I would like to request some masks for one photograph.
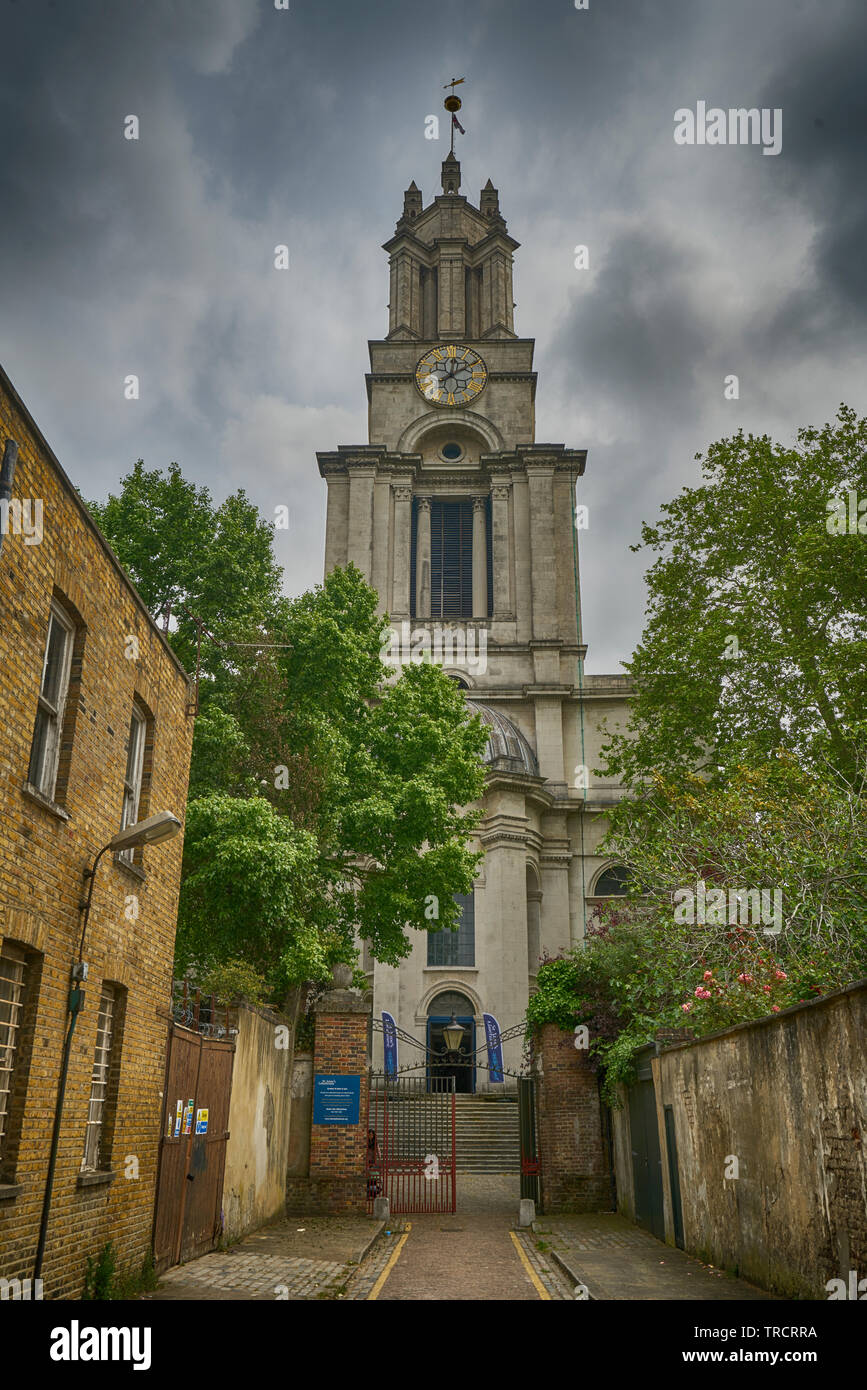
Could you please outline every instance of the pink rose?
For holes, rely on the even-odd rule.
[[[780,1011],[780,1006],[776,1005],[772,1005],[772,1012],[776,1012],[775,1013]]]
[[[779,980],[784,980],[788,978],[786,973],[783,971],[778,969],[775,973],[775,978]]]
[[[692,1007],[691,1003],[687,1002],[688,1003],[683,1003],[681,1007],[684,1012],[690,1012]]]
[[[713,973],[710,969],[704,972],[703,977],[705,981],[709,980],[713,978]]]

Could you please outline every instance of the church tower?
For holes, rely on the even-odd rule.
[[[316,455],[328,488],[325,571],[353,562],[376,591],[405,662],[409,645],[429,640],[432,656],[466,689],[468,703],[489,727],[487,784],[477,845],[485,852],[474,893],[465,900],[459,932],[417,933],[411,956],[397,968],[380,965],[364,954],[377,1017],[386,1010],[403,1030],[435,1049],[442,1046],[442,1026],[453,1013],[465,1028],[467,1051],[483,1048],[487,1014],[503,1032],[521,1023],[542,953],[554,954],[581,940],[595,901],[623,889],[618,870],[593,853],[604,831],[604,811],[621,792],[595,780],[602,716],[613,727],[623,719],[627,679],[583,675],[575,496],[587,451],[536,441],[534,340],[517,336],[514,322],[513,257],[520,244],[507,231],[496,189],[489,178],[475,207],[461,191],[461,165],[451,152],[441,166],[442,191],[426,206],[413,180],[393,235],[384,245],[390,268],[389,332],[369,345],[368,442]],[[486,1053],[455,1073],[459,1091],[512,1089],[522,1050],[518,1037],[504,1044],[505,1079],[488,1069]],[[374,1065],[382,1067],[382,1036],[374,1035]]]

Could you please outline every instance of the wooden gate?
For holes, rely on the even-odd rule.
[[[169,1030],[161,1139],[154,1224],[154,1257],[156,1272],[215,1249],[222,1229],[222,1193],[235,1043],[212,1039],[172,1023]]]

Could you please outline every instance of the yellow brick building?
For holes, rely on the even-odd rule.
[[[183,821],[192,735],[187,677],[9,380],[0,368],[0,455],[7,439],[18,445],[11,501],[0,502],[0,1096],[0,1281],[32,1276],[42,1215],[73,964],[78,959],[87,872],[97,854],[122,828],[166,809]],[[86,1000],[73,1035],[42,1274],[44,1298],[78,1298],[83,1290],[86,1260],[114,1240],[122,1272],[138,1270],[150,1248],[182,845],[179,835],[165,843],[101,857],[82,956],[87,963]]]

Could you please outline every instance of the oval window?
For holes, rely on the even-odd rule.
[[[443,446],[441,452],[443,458],[450,460],[458,460],[462,455],[463,451],[460,445],[456,443],[448,443]]]

